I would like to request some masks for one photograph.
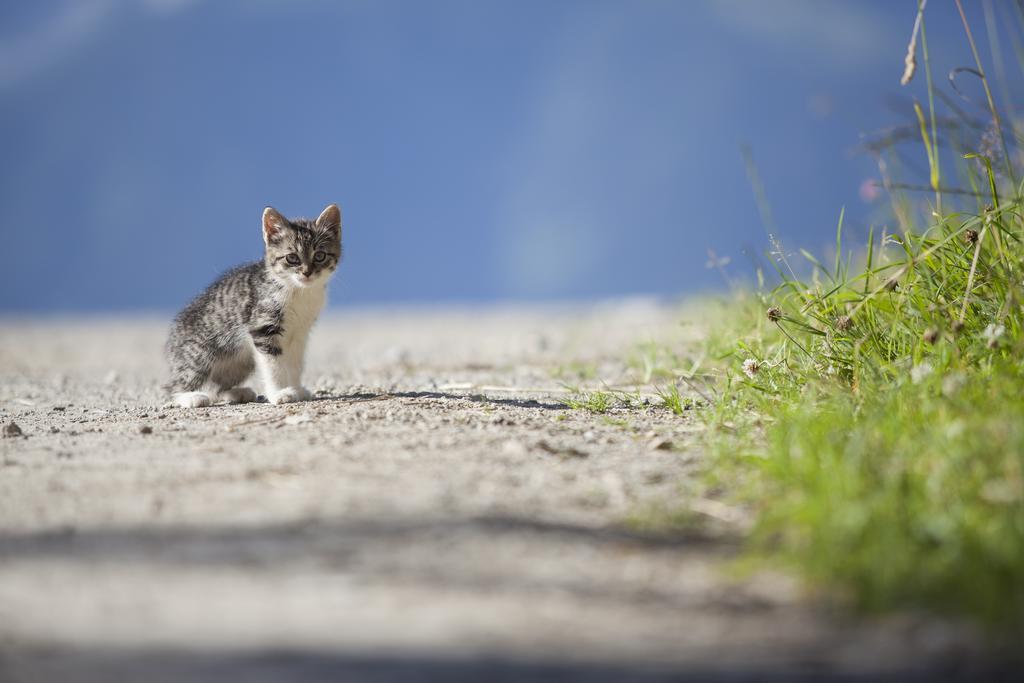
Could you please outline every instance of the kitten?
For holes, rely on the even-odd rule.
[[[172,378],[167,387],[175,404],[184,407],[208,406],[215,400],[233,404],[256,400],[254,390],[238,386],[257,369],[267,398],[273,404],[307,400],[311,394],[300,382],[308,335],[325,301],[327,283],[341,260],[341,214],[337,205],[332,204],[314,221],[303,219],[287,220],[273,208],[263,210],[264,260],[237,267],[223,275],[176,316],[165,348]]]

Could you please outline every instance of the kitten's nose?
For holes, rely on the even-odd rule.
[[[312,271],[312,269],[310,268],[306,268],[308,269],[303,270],[303,275],[308,278],[310,275]]]

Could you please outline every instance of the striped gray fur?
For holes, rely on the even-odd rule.
[[[256,398],[253,392],[238,388],[259,366],[268,400],[277,403],[309,397],[299,382],[307,335],[323,303],[327,282],[342,258],[340,210],[332,204],[316,220],[286,219],[271,207],[264,211],[263,229],[265,252],[263,260],[236,267],[221,276],[176,316],[165,349],[172,378],[166,387],[180,405],[206,405],[218,398],[232,402]]]

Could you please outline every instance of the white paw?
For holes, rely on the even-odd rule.
[[[235,404],[252,402],[256,400],[257,395],[253,390],[247,387],[236,387],[220,392],[218,397],[228,404]]]
[[[271,403],[277,404],[289,403],[308,400],[312,394],[305,388],[301,386],[287,387],[271,394],[268,398]]]
[[[211,400],[210,396],[202,392],[183,392],[174,395],[172,400],[175,405],[186,408],[190,408],[205,407],[211,405]]]

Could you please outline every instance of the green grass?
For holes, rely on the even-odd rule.
[[[724,353],[721,395],[706,415],[713,425],[742,428],[714,431],[720,461],[728,461],[723,478],[742,483],[747,499],[760,513],[757,541],[761,550],[779,554],[816,580],[844,585],[862,607],[875,609],[914,605],[974,617],[996,628],[1020,631],[1024,623],[1024,270],[1024,221],[1017,199],[1003,202],[998,210],[945,215],[919,234],[906,233],[897,244],[869,245],[866,267],[854,276],[838,261],[828,270],[816,262],[810,280],[786,275],[774,291],[735,306],[732,319],[717,339],[742,339]]]
[[[694,398],[681,395],[677,385],[673,384],[665,388],[658,391],[658,394],[663,406],[677,415],[681,415],[695,406]]]
[[[972,36],[969,42],[990,111],[983,123],[990,143],[996,131],[1001,145],[987,144],[968,120],[940,135],[935,123],[964,117],[954,106],[939,119],[922,21],[921,43],[928,96],[926,108],[915,102],[913,132],[928,170],[924,196],[901,194],[886,174],[892,224],[872,229],[856,260],[844,243],[842,212],[836,229],[834,253],[826,260],[801,249],[801,263],[793,263],[773,237],[771,255],[779,285],[768,289],[760,272],[758,294],[741,294],[724,305],[720,324],[710,332],[701,360],[687,367],[669,350],[644,345],[630,360],[642,383],[671,381],[660,394],[663,406],[679,415],[690,411],[707,421],[707,487],[749,507],[758,518],[751,541],[757,556],[786,564],[868,611],[917,608],[974,620],[1012,643],[1024,639],[1024,184],[1018,163],[1021,136],[997,109]],[[621,403],[611,392],[577,393],[566,404],[600,414]],[[693,381],[701,371],[699,411],[678,391],[678,379]],[[888,169],[901,168],[895,135],[876,150]],[[762,213],[770,216],[749,151],[746,158]],[[718,378],[710,386],[702,380],[710,372]]]
[[[1005,144],[982,157],[961,131],[951,131],[941,152],[927,51],[928,112],[914,104],[932,192],[925,198],[891,195],[895,225],[871,232],[858,263],[844,250],[841,215],[832,258],[826,262],[803,250],[803,263],[791,263],[780,245],[772,243],[779,286],[739,297],[726,305],[724,322],[710,334],[706,349],[719,375],[714,402],[699,412],[709,422],[709,484],[732,493],[758,514],[753,546],[760,556],[782,561],[817,583],[837,589],[865,610],[913,607],[972,619],[1011,641],[1024,637],[1024,215],[1024,188],[1014,179],[1022,176]],[[989,124],[1011,140],[1015,136],[994,106],[986,78],[981,78],[990,107]],[[968,192],[947,196],[939,184],[952,179]]]
[[[664,346],[652,341],[639,344],[627,360],[627,364],[636,374],[639,384],[648,384],[657,379],[663,380],[673,379],[676,373],[672,369],[678,365],[677,360]]]
[[[646,405],[645,401],[638,391],[633,392],[617,389],[610,389],[591,391],[584,390],[578,387],[568,387],[571,393],[560,402],[570,409],[585,411],[596,414],[603,414],[615,409],[628,409],[640,407]]]
[[[877,610],[913,605],[974,617],[995,627],[1020,628],[1024,609],[1024,513],[1021,469],[1024,450],[1024,404],[1018,396],[1021,386],[1019,370],[999,362],[988,372],[966,374],[954,383],[936,373],[927,379],[862,399],[839,389],[783,404],[771,413],[777,420],[768,430],[760,468],[763,487],[758,497],[761,515],[759,540],[763,549],[780,551],[815,580],[845,585],[861,607]]]
[[[612,392],[606,391],[595,391],[591,392],[576,390],[573,394],[563,400],[564,405],[575,410],[582,410],[597,414],[602,414],[607,412],[618,403]]]
[[[805,263],[793,264],[773,242],[779,285],[731,303],[727,320],[708,340],[708,354],[719,359],[718,399],[703,413],[711,426],[711,478],[745,500],[759,516],[753,543],[762,555],[783,560],[823,585],[839,587],[858,605],[871,611],[913,606],[970,618],[1014,639],[1024,635],[1024,188],[1006,145],[983,156],[959,135],[949,135],[950,150],[940,151],[927,51],[928,114],[914,103],[932,191],[923,207],[919,197],[891,196],[896,226],[871,232],[858,267],[844,247],[840,214],[834,256],[828,263],[801,249]],[[949,197],[939,183],[953,175],[969,190]],[[999,127],[999,114],[990,98],[990,126]]]

